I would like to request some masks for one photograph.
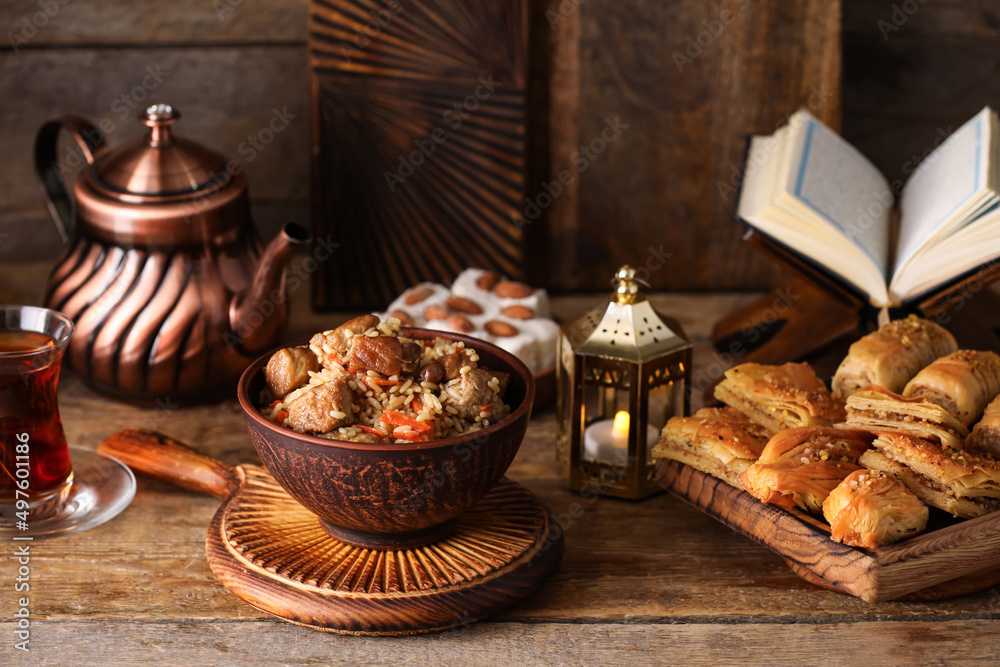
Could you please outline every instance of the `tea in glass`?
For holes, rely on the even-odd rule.
[[[14,505],[18,499],[27,500],[31,505],[48,500],[70,487],[73,474],[69,450],[58,411],[57,388],[61,361],[73,330],[73,323],[62,314],[52,310],[23,306],[0,306],[0,505]]]

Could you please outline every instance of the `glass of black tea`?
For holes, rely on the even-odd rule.
[[[62,358],[73,332],[73,322],[61,313],[47,309],[22,306],[1,306],[0,311],[0,505],[16,505],[17,500],[24,499],[34,506],[66,491],[72,483],[73,472],[69,450],[58,411],[57,386]]]
[[[0,305],[0,535],[11,533],[27,537],[63,534],[87,529],[110,519],[127,506],[134,494],[135,482],[131,472],[118,462],[81,447],[68,447],[58,409],[57,392],[61,363],[73,333],[73,321],[58,311],[37,307]]]

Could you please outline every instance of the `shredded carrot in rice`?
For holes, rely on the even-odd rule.
[[[393,431],[393,437],[413,442],[425,442],[429,439],[424,435],[410,431],[404,431],[398,428]]]
[[[433,426],[427,422],[418,420],[414,418],[393,410],[384,410],[380,418],[384,422],[397,426],[408,426],[420,434],[426,435],[432,432]]]

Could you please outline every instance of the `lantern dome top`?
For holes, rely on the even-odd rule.
[[[575,352],[582,355],[618,358],[635,362],[645,361],[691,346],[677,322],[658,314],[639,291],[634,269],[625,264],[616,274],[617,287],[609,302],[599,306],[566,327],[566,335]]]

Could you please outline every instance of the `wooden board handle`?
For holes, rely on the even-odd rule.
[[[222,499],[227,497],[239,486],[239,478],[236,469],[201,453],[163,434],[128,428],[105,439],[97,448],[98,452],[115,458],[136,471],[183,488],[210,494]]]

